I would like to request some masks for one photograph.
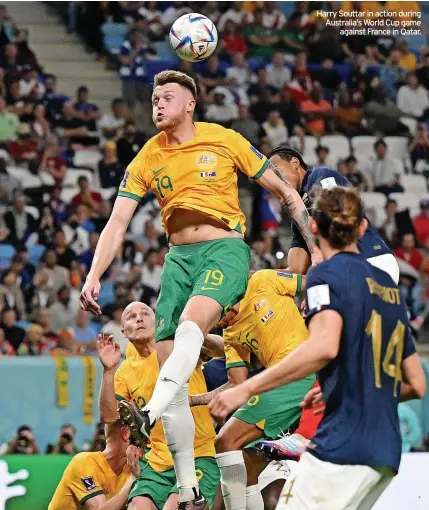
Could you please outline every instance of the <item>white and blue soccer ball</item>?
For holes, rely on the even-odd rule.
[[[179,58],[186,61],[193,62],[201,61],[209,57],[215,51],[218,41],[218,34],[215,26],[211,20],[205,16],[197,13],[190,13],[182,16],[175,21],[171,27],[169,35],[170,45]]]

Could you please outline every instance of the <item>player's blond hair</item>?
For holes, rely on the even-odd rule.
[[[158,86],[162,86],[171,83],[176,83],[190,91],[195,100],[197,97],[197,87],[195,81],[189,76],[184,73],[179,71],[169,70],[165,70],[155,75],[154,80],[154,88]]]

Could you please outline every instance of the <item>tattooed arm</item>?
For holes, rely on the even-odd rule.
[[[282,207],[292,219],[299,229],[305,241],[312,256],[315,254],[319,255],[319,251],[315,244],[314,238],[310,230],[309,223],[310,216],[301,198],[297,192],[274,165],[270,163],[263,175],[256,181],[262,186],[269,191],[277,196],[280,200]]]

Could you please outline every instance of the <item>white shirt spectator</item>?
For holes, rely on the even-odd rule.
[[[149,27],[149,31],[156,35],[161,35],[164,30],[162,22],[162,16],[163,16],[161,11],[157,9],[152,10],[145,7],[141,7],[138,11],[139,14],[147,20]]]
[[[65,224],[61,227],[64,232],[67,244],[78,256],[89,249],[89,233],[85,229],[79,226],[74,230],[69,224]]]
[[[234,83],[231,87],[238,96],[239,104],[245,105],[249,105],[250,101],[247,92],[247,90],[251,84],[256,82],[256,78],[250,69],[247,62],[243,54],[234,54],[233,60],[235,65],[228,68],[226,72],[227,79],[234,79]]]
[[[151,270],[147,264],[144,263],[142,273],[142,284],[152,288],[158,293],[161,283],[161,277],[162,269],[160,265],[155,265],[152,270]]]
[[[287,128],[284,123],[277,111],[273,111],[269,113],[267,121],[263,123],[262,127],[263,127],[266,133],[269,143],[272,148],[276,147],[281,144],[286,143],[288,138],[288,132]]]
[[[126,350],[129,340],[123,335],[121,326],[115,322],[116,321],[111,320],[103,326],[100,333],[107,333],[114,336],[114,341],[120,345],[121,353],[124,357]]]
[[[23,79],[19,80],[19,94],[21,97],[25,97],[29,96],[35,98],[41,99],[45,93],[45,87],[42,83],[38,82],[38,78],[34,78],[29,81]]]
[[[378,186],[387,185],[391,183],[394,179],[395,174],[403,174],[403,170],[399,166],[397,162],[393,159],[386,158],[382,159],[376,159],[375,157],[371,157],[369,161],[365,170],[366,174],[369,178],[373,188]]]
[[[171,26],[177,19],[185,14],[192,12],[191,8],[185,5],[179,5],[175,3],[167,8],[164,12],[162,18],[163,23],[166,27],[170,28]],[[183,3],[185,2],[181,2],[181,4]]]
[[[291,79],[291,73],[290,69],[283,65],[279,67],[272,64],[270,64],[266,67],[268,83],[275,88],[280,89],[284,87]]]
[[[102,135],[103,129],[107,128],[114,129],[118,129],[122,127],[125,123],[125,119],[120,117],[119,118],[115,117],[112,113],[108,113],[103,115],[98,124],[99,129]],[[108,140],[104,136],[101,136],[100,141],[100,145],[103,146]]]
[[[417,88],[413,88],[408,85],[404,85],[399,90],[397,96],[397,107],[406,115],[410,115],[414,117],[421,117],[426,109],[429,107],[428,91],[421,85],[417,86]]]
[[[206,119],[213,122],[217,122],[226,123],[234,120],[238,118],[238,109],[237,105],[233,104],[227,104],[225,101],[224,104],[212,104],[207,107],[206,112]]]
[[[272,13],[265,12],[264,11],[262,21],[264,28],[278,29],[282,28],[286,22],[286,18],[284,14],[278,9],[274,9]]]
[[[226,22],[230,20],[240,27],[247,24],[253,22],[253,15],[242,10],[237,11],[236,9],[230,8],[220,17],[219,22],[217,28],[219,32],[223,32]]]

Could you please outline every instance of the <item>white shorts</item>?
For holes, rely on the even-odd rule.
[[[307,452],[302,455],[297,467],[295,475],[289,478],[282,491],[276,510],[370,510],[374,504],[393,478],[395,472],[388,468],[383,469],[383,473],[368,466],[356,465],[339,465],[326,462],[320,460]]]
[[[266,468],[261,473],[258,478],[258,484],[261,491],[263,489],[273,482],[277,480],[282,480],[286,481],[295,473],[296,467],[298,463],[296,461],[283,460],[279,461],[274,461],[270,462]]]
[[[369,258],[367,260],[370,264],[384,271],[390,275],[396,285],[399,283],[399,275],[400,273],[398,264],[394,255],[390,253],[386,253],[381,255]]]

